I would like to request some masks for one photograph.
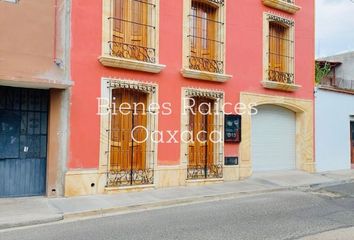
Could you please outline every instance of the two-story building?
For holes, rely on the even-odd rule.
[[[71,74],[73,81],[70,118],[71,125],[68,170],[65,177],[65,195],[69,196],[156,187],[164,187],[243,179],[252,175],[253,171],[295,169],[313,172],[315,168],[313,148],[314,26],[314,1],[298,0],[255,0],[241,1],[219,0],[109,0],[95,1],[73,0],[71,19]],[[220,137],[219,142],[209,138],[213,134]]]
[[[54,196],[63,195],[64,177],[66,170],[68,144],[69,88],[72,84],[69,75],[69,33],[69,1],[63,0],[0,0],[0,7],[0,155],[0,197],[43,195]]]
[[[315,96],[315,114],[316,118],[315,122],[316,130],[316,169],[321,172],[326,171],[343,170],[354,169],[354,71],[353,67],[354,61],[354,52],[348,52],[318,59],[317,64],[321,67],[328,66],[330,69],[329,73],[323,77],[316,87]]]

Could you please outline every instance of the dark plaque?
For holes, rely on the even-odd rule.
[[[241,116],[239,115],[225,115],[225,142],[233,142],[237,143],[241,142]]]
[[[238,157],[225,157],[225,165],[238,165]]]

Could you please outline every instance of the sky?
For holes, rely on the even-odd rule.
[[[316,0],[316,57],[323,57],[349,51],[354,51],[354,0]]]

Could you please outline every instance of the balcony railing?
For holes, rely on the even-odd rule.
[[[187,171],[187,180],[204,179],[212,179],[223,178],[223,168],[222,164],[215,164],[211,165],[210,164],[206,165],[198,165],[188,166]]]
[[[193,56],[189,56],[189,68],[194,70],[211,72],[214,73],[223,74],[224,70],[224,65],[223,61],[221,61],[213,59],[199,57]]]
[[[294,74],[292,73],[284,72],[273,70],[268,70],[268,80],[271,81],[288,84],[294,84]]]
[[[114,41],[110,41],[109,44],[111,52],[111,56],[116,57],[135,60],[140,61],[151,63],[156,63],[156,52],[154,48],[136,45],[122,42]]]
[[[332,76],[327,76],[321,80],[321,86],[329,87],[346,90],[350,90],[353,91],[354,89],[354,80],[350,80],[341,78],[335,78]]]

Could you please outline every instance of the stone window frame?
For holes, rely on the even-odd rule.
[[[224,23],[224,27],[220,30],[218,34],[220,34],[223,41],[224,45],[222,52],[223,58],[222,56],[223,64],[223,74],[209,72],[205,71],[201,71],[190,69],[189,66],[188,56],[191,50],[190,45],[190,41],[188,36],[190,29],[190,20],[189,16],[192,5],[192,0],[183,0],[183,42],[182,65],[181,74],[186,78],[205,80],[220,82],[224,82],[231,79],[232,75],[226,74],[226,18],[226,14],[227,0],[223,0],[223,4],[219,5],[214,2],[218,0],[198,0],[202,2],[207,2],[210,4],[214,5],[218,8],[217,11],[221,11],[223,17],[222,22]]]
[[[262,3],[266,6],[277,9],[283,11],[288,12],[286,13],[294,14],[300,10],[301,10],[301,7],[297,5],[296,4],[295,0],[291,0],[291,2],[288,1],[290,0],[262,0]]]
[[[147,106],[152,103],[158,103],[158,85],[155,83],[136,80],[130,80],[119,78],[102,77],[101,82],[101,98],[111,99],[112,94],[112,90],[119,88],[125,88],[134,89],[148,93],[147,100]],[[111,115],[100,115],[100,143],[99,164],[98,173],[105,176],[109,169],[109,165],[110,157],[109,153],[110,141],[110,132],[106,130],[110,129]],[[150,136],[147,141],[146,160],[148,164],[154,171],[154,177],[156,172],[158,166],[157,155],[158,157],[157,147],[158,149],[157,143],[152,142]],[[158,130],[158,115],[154,116],[154,117],[147,113],[147,127],[151,126],[152,129],[148,129],[149,132]],[[132,186],[123,186],[117,188],[122,188],[137,187],[134,185]],[[154,186],[156,183],[155,176],[154,178]],[[107,177],[105,177],[105,181],[107,181]],[[105,109],[101,109],[102,112]]]
[[[101,64],[107,67],[113,67],[146,72],[153,73],[158,73],[162,71],[166,66],[166,65],[159,64],[159,24],[160,0],[155,0],[156,4],[154,12],[152,15],[152,20],[155,24],[155,35],[153,45],[155,49],[155,63],[151,63],[135,60],[116,57],[110,55],[111,50],[108,43],[112,40],[112,25],[108,19],[113,15],[113,0],[102,0],[102,47],[102,52],[98,59]]]
[[[224,118],[225,116],[223,107],[225,100],[225,93],[220,90],[206,89],[190,87],[183,87],[181,90],[182,99],[181,97],[181,133],[189,130],[189,114],[184,114],[187,109],[183,109],[185,104],[184,102],[186,98],[195,97],[205,97],[216,100],[218,109],[216,111],[220,113],[214,119],[214,125],[219,126],[222,138],[222,142],[214,145],[214,150],[216,149],[220,155],[220,161],[224,169],[225,168],[224,161],[224,155],[225,157],[224,148]],[[182,169],[184,170],[185,178],[186,181],[199,181],[197,180],[187,180],[188,155],[188,150],[189,144],[184,142],[182,138],[180,144],[181,147],[180,152]],[[214,180],[212,179],[205,179],[208,180]]]
[[[295,20],[280,15],[275,13],[269,12],[264,12],[263,15],[263,74],[261,83],[264,88],[280,90],[287,91],[295,91],[302,87],[296,84],[295,64],[296,60],[295,49],[296,42],[295,41]],[[291,54],[293,57],[293,63],[290,67],[290,73],[294,74],[294,84],[281,83],[268,80],[268,75],[269,61],[268,57],[269,39],[269,30],[270,22],[275,22],[288,27],[289,34],[289,38],[292,39],[293,43],[291,47]]]

